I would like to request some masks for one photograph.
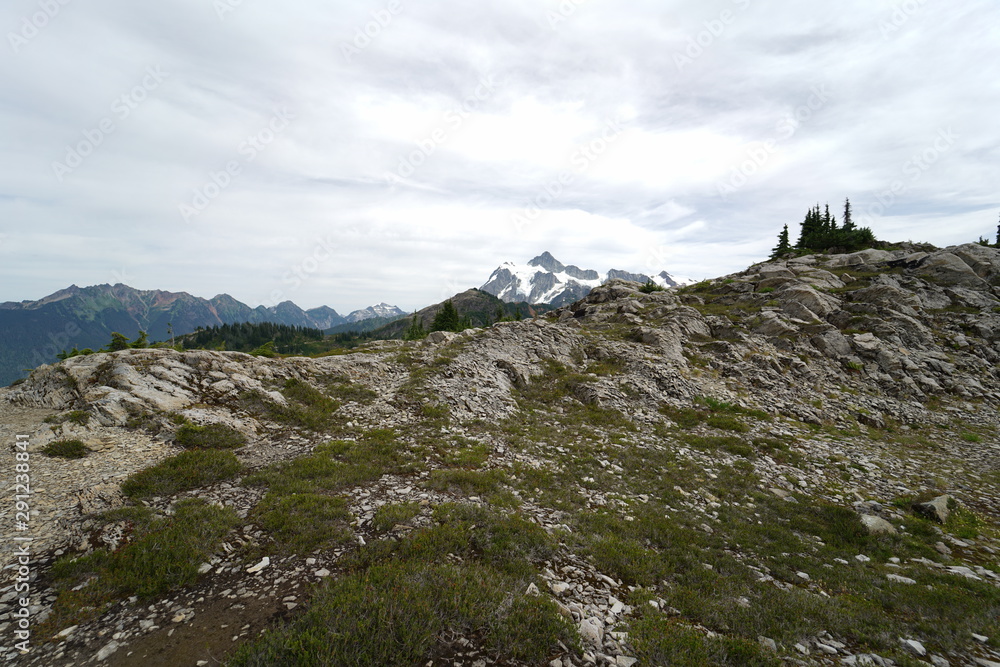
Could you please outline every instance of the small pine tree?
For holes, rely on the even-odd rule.
[[[405,340],[420,340],[426,337],[427,333],[424,329],[416,312],[415,311],[410,325],[404,333],[403,338]]]
[[[431,331],[458,331],[461,323],[460,317],[453,303],[450,299],[444,302],[441,309],[435,316],[431,325]]]
[[[111,340],[107,347],[103,350],[109,352],[114,352],[130,348],[130,344],[127,338],[122,334],[118,332],[112,332],[111,336]]]
[[[791,250],[788,227],[787,223],[779,234],[777,246],[772,251],[769,259],[776,259],[790,250]]]
[[[1000,224],[998,224],[997,230],[997,234],[995,246],[996,247],[1000,248]]]
[[[149,346],[148,339],[148,335],[146,331],[140,330],[139,335],[136,340],[129,344],[129,347],[134,348],[145,348]]]
[[[850,232],[855,230],[856,228],[852,218],[852,209],[849,198],[845,198],[845,203],[843,227],[843,230]]]

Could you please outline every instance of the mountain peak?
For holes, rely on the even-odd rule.
[[[565,266],[560,262],[549,252],[545,251],[540,255],[528,262],[529,267],[530,266],[543,268],[550,272],[561,272],[565,270]]]
[[[357,310],[352,312],[346,316],[347,323],[355,323],[374,318],[392,318],[408,314],[395,306],[383,302],[376,305],[370,306],[364,309]]]
[[[612,269],[604,273],[589,269],[582,269],[574,265],[564,265],[547,251],[529,261],[526,266],[506,261],[492,273],[489,279],[480,289],[509,303],[522,301],[534,304],[547,304],[557,307],[576,301],[585,296],[594,288],[611,279],[617,278],[639,282],[654,282],[664,287],[675,286],[679,284],[665,270],[653,278],[644,274]]]

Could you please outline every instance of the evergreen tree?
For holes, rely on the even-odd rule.
[[[146,331],[140,330],[139,335],[129,346],[132,348],[145,348],[149,346],[148,335]]]
[[[422,325],[416,312],[414,312],[411,324],[403,334],[403,340],[419,340],[425,338],[427,334]]]
[[[800,237],[795,247],[820,252],[832,250],[839,252],[852,252],[877,245],[877,241],[869,228],[857,228],[854,223],[849,201],[845,199],[845,223],[843,227],[838,227],[835,216],[830,212],[828,204],[822,212],[818,205],[808,211],[802,225]]]
[[[852,218],[852,210],[849,198],[845,199],[844,219],[843,224],[843,230],[850,232],[855,230],[856,228]]]
[[[462,322],[453,302],[449,299],[444,302],[441,309],[435,316],[431,325],[431,331],[451,331],[455,332],[460,331],[460,326]]]
[[[1000,248],[1000,224],[998,224],[997,231],[996,243],[995,246],[999,248]]]
[[[770,258],[772,259],[776,259],[791,249],[789,238],[789,233],[788,226],[787,223],[779,234],[778,240],[778,244],[772,251]]]
[[[805,249],[811,248],[818,233],[820,233],[822,226],[822,221],[818,205],[814,208],[809,210],[806,215],[801,227],[800,237],[796,245],[797,248]]]
[[[108,346],[102,351],[113,352],[130,348],[129,340],[122,334],[118,332],[112,332],[111,336],[111,340]]]

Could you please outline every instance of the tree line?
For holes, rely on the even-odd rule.
[[[876,239],[870,228],[856,226],[852,218],[852,208],[848,197],[844,204],[843,223],[838,225],[836,216],[831,213],[828,203],[822,211],[818,204],[807,212],[800,226],[799,236],[795,244],[791,243],[789,227],[786,223],[778,237],[778,242],[771,252],[770,259],[777,259],[789,253],[799,254],[822,253],[848,253],[885,245]],[[1000,248],[1000,224],[998,224],[995,243],[991,243],[988,239],[980,236],[977,242],[983,246]]]
[[[769,258],[774,259],[792,251],[843,253],[854,252],[879,245],[871,229],[866,227],[857,227],[852,218],[852,210],[849,197],[845,201],[842,225],[838,223],[836,217],[830,210],[828,203],[822,211],[819,204],[808,210],[800,227],[799,237],[795,244],[791,244],[788,225],[784,226],[778,237],[778,241]]]
[[[437,312],[430,325],[429,329],[425,329],[417,313],[414,312],[410,325],[403,334],[403,340],[419,340],[425,337],[430,333],[436,331],[460,332],[476,326],[471,315],[461,316],[455,306],[453,300],[449,299],[442,303],[442,308]],[[487,326],[496,322],[521,320],[523,316],[519,309],[515,311],[513,315],[508,314],[503,307],[498,305],[492,319],[487,315],[483,316],[483,325]]]
[[[303,353],[308,344],[324,340],[325,334],[321,329],[264,322],[262,323],[239,323],[218,325],[206,328],[199,327],[196,331],[183,337],[180,344],[186,349],[219,349],[244,352],[252,352],[269,344],[273,351],[286,354]]]

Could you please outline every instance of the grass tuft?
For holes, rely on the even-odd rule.
[[[79,459],[85,457],[90,451],[82,441],[74,439],[70,440],[62,440],[54,441],[45,446],[41,451],[45,455],[55,458],[74,459]]]
[[[350,664],[361,667],[406,667],[434,660],[436,651],[451,635],[476,636],[488,653],[524,663],[538,664],[560,651],[559,642],[575,646],[574,632],[562,618],[551,600],[523,594],[528,582],[474,564],[452,565],[412,562],[381,565],[331,582],[317,593],[309,610],[293,624],[270,633],[237,651],[230,663],[231,667],[272,667],[302,665],[329,666]]]
[[[247,441],[243,434],[232,427],[219,423],[200,425],[185,423],[177,431],[175,437],[176,442],[187,449],[236,449],[245,445]]]
[[[165,460],[158,464],[130,475],[121,485],[122,491],[126,496],[137,499],[159,496],[169,496],[188,490],[205,487],[220,481],[232,478],[239,474],[243,467],[234,454],[228,451],[210,450],[190,450]]]

